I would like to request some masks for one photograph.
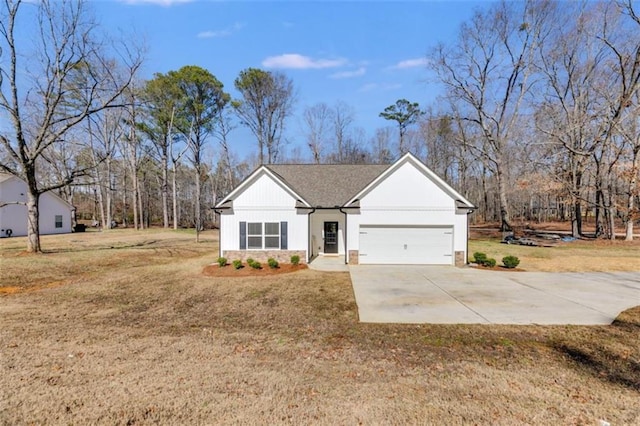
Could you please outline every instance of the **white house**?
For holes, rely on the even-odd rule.
[[[42,235],[51,234],[68,233],[72,232],[72,216],[74,207],[50,191],[40,195],[39,206],[39,228]],[[21,236],[27,236],[27,208],[25,204],[7,204],[0,208],[0,237]],[[27,183],[11,174],[0,173],[0,206],[5,203],[26,202],[27,198]]]
[[[317,256],[344,256],[345,262],[352,264],[425,264],[461,265],[467,262],[468,217],[475,206],[435,174],[413,155],[407,154],[391,165],[263,165],[256,170],[217,205],[216,210],[220,215],[220,255],[230,260],[253,258],[260,261],[272,257],[282,262],[288,262],[294,253],[307,263]]]

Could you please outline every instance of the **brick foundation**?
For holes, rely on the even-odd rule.
[[[230,250],[228,251],[223,251],[222,256],[226,258],[229,263],[233,262],[235,260],[242,260],[243,262],[250,258],[262,263],[266,263],[269,258],[272,258],[276,260],[280,263],[291,263],[291,256],[296,255],[300,256],[300,264],[306,263],[306,252],[301,250],[250,250],[252,251],[244,250]]]
[[[465,252],[463,251],[455,251],[455,266],[460,267],[465,266],[467,263],[465,256]]]
[[[348,253],[348,263],[351,265],[355,265],[359,264],[359,251],[357,250],[349,250]]]

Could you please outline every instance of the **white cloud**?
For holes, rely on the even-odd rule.
[[[343,71],[335,73],[330,75],[329,78],[336,79],[341,79],[352,78],[362,76],[366,73],[366,69],[367,68],[363,67],[358,68],[358,69],[350,71]]]
[[[341,58],[335,59],[315,59],[299,54],[283,54],[278,56],[272,56],[268,57],[262,61],[262,66],[268,68],[291,69],[318,69],[339,67],[345,64],[346,60]]]
[[[197,35],[198,38],[214,38],[227,37],[240,30],[245,26],[243,23],[236,22],[231,26],[224,29],[218,30],[208,30],[199,32]]]
[[[406,69],[420,67],[426,67],[429,62],[427,58],[415,58],[413,59],[409,59],[398,62],[397,64],[391,67],[391,69],[399,69],[397,70]]]
[[[157,5],[167,7],[178,4],[190,3],[194,0],[120,0],[126,4],[135,5]]]

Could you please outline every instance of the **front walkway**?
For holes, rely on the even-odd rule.
[[[349,267],[344,262],[344,255],[336,255],[330,256],[319,255],[313,259],[308,265],[310,269],[322,271],[337,272],[349,272]]]
[[[388,323],[501,324],[610,324],[623,310],[640,305],[640,272],[596,273],[561,273],[486,271],[469,268],[459,268],[444,266],[369,266],[360,265],[349,267],[361,322]]]

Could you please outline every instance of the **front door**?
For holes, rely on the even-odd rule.
[[[324,254],[338,254],[338,222],[324,222]]]

